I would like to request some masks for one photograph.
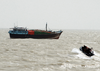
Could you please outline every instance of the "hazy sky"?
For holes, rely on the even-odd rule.
[[[20,26],[31,28],[39,28],[37,29],[45,28],[45,26],[46,22],[47,22],[50,29],[99,29],[100,31],[100,0],[0,0],[0,28],[10,28],[15,26],[13,25]]]

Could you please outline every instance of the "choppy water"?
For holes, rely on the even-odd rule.
[[[58,39],[10,39],[9,37],[8,30],[6,29],[0,29],[0,71],[87,71],[100,71],[100,31],[91,31],[67,30],[63,30],[65,31],[61,34],[60,39],[56,40]],[[81,52],[79,50],[80,47],[84,45],[86,45],[90,47],[93,47],[95,54],[96,55],[92,57],[88,57]]]

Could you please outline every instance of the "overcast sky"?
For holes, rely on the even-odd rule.
[[[99,29],[100,31],[100,0],[0,0],[0,28],[10,28],[16,26],[20,26],[27,27],[32,29],[33,28],[42,29],[40,28],[45,28],[46,21],[50,29]]]

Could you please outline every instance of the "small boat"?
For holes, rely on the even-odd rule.
[[[12,29],[8,31],[10,32],[8,32],[10,36],[10,38],[29,38],[42,39],[59,39],[60,36],[63,31],[59,30],[61,31],[57,31],[47,30],[47,23],[46,26],[46,30],[33,29],[29,29],[22,27],[18,27],[10,28]]]
[[[88,47],[84,45],[85,46],[80,47],[80,51],[81,51],[86,55],[90,57],[94,55],[94,53],[92,49],[93,48],[88,48]]]

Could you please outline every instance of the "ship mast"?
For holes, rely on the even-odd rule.
[[[46,24],[46,32],[47,30],[47,22]]]

